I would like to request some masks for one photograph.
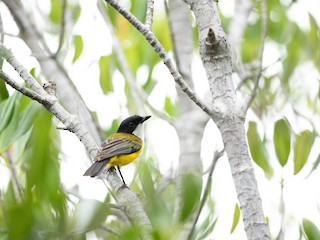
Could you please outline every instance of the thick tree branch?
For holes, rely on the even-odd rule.
[[[262,24],[261,41],[260,52],[259,57],[260,55],[258,71],[256,76],[255,79],[254,86],[251,92],[251,93],[246,100],[244,104],[244,112],[243,114],[245,115],[253,101],[256,96],[260,80],[263,69],[262,67],[263,55],[266,37],[267,37],[267,11],[266,4],[265,0],[261,0],[261,20]]]
[[[213,114],[211,110],[197,95],[186,83],[181,75],[177,70],[174,65],[171,59],[161,44],[152,32],[134,16],[128,11],[123,8],[119,5],[118,1],[114,0],[104,0],[108,3],[125,18],[143,35],[150,45],[151,45],[167,67],[172,75],[176,83],[181,87],[182,91],[186,93],[194,103],[195,103],[205,112],[210,116]]]

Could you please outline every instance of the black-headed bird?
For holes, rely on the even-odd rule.
[[[99,151],[94,160],[94,163],[88,168],[84,174],[84,176],[89,176],[93,177],[98,176],[105,168],[117,167],[123,182],[126,185],[123,177],[120,171],[120,167],[128,164],[134,161],[138,157],[142,150],[143,144],[143,140],[138,137],[134,133],[138,126],[150,118],[151,116],[142,117],[140,116],[134,115],[122,121],[117,132],[111,135],[103,142]]]

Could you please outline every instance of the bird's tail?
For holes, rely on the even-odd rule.
[[[101,161],[97,161],[92,164],[86,171],[83,176],[89,176],[94,177],[100,175],[100,174],[104,169],[106,165],[109,162],[105,160]]]

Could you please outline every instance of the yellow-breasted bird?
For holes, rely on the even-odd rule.
[[[141,117],[141,116],[134,115],[122,121],[117,132],[109,136],[102,144],[100,150],[96,156],[92,165],[88,168],[84,174],[84,176],[89,176],[94,177],[99,175],[103,171],[105,167],[109,168],[113,167],[117,167],[123,182],[125,184],[124,179],[120,171],[120,167],[128,164],[135,160],[139,155],[142,149],[143,144],[143,140],[141,139],[133,133],[137,128],[141,124],[152,116]]]

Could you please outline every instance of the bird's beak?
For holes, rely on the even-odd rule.
[[[151,116],[145,116],[147,117],[142,117],[142,119],[141,123],[142,123],[149,119]]]

